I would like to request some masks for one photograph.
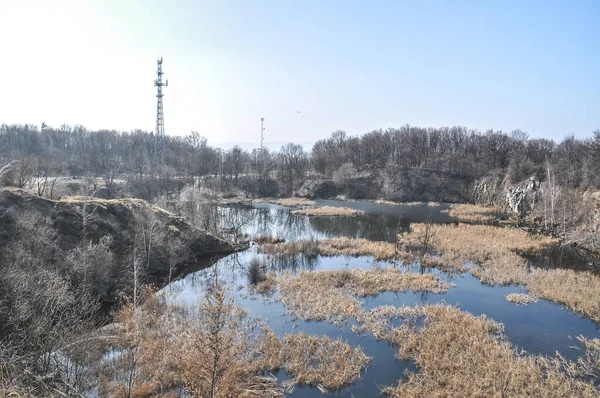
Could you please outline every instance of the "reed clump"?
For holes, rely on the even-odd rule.
[[[119,327],[114,329],[119,338],[110,340],[108,347],[118,354],[106,357],[98,368],[99,396],[123,397],[142,396],[178,397],[183,390],[186,396],[212,396],[258,398],[263,397],[283,398],[285,389],[302,384],[311,384],[323,389],[337,389],[358,379],[370,360],[359,347],[352,347],[345,340],[302,334],[278,336],[270,329],[262,327],[262,333],[253,333],[259,325],[235,304],[223,286],[216,285],[207,290],[204,302],[197,313],[189,313],[151,294],[143,305],[127,304],[116,316]],[[283,368],[294,377],[280,385],[275,377],[263,374]]]
[[[296,317],[306,320],[327,320],[334,323],[340,323],[351,317],[356,319],[363,312],[361,304],[357,297],[373,296],[386,291],[398,292],[403,291],[429,291],[435,293],[445,293],[451,285],[429,273],[421,274],[406,272],[393,267],[385,267],[366,270],[357,269],[308,272],[304,271],[296,275],[285,273],[278,277],[280,298]]]
[[[385,200],[379,199],[380,200],[376,200],[375,203],[380,204],[396,205],[400,204],[400,203],[392,201]]]
[[[364,214],[364,211],[361,210],[343,207],[337,207],[326,206],[322,207],[310,208],[295,210],[291,212],[298,215],[315,216],[355,216]]]
[[[528,270],[526,260],[519,254],[533,254],[557,244],[557,240],[548,237],[534,236],[524,231],[493,226],[460,224],[458,226],[443,225],[414,224],[412,233],[399,236],[399,245],[406,251],[419,251],[427,228],[433,229],[429,243],[430,247],[438,251],[447,264],[455,267],[459,271],[464,270],[465,262],[471,262],[470,272],[484,283],[493,284],[523,284],[535,296],[560,303],[597,321],[600,320],[600,277],[590,272],[578,271],[566,269],[536,269]]]
[[[539,302],[538,301],[538,299],[534,296],[526,294],[518,293],[512,293],[514,294],[509,294],[506,296],[506,300],[512,303],[522,305],[526,305]]]
[[[529,291],[537,296],[566,305],[570,308],[589,317],[597,322],[600,322],[600,277],[588,271],[578,271],[567,269],[532,269],[527,281],[526,285]]]
[[[396,253],[396,246],[392,243],[377,241],[372,241],[365,239],[356,239],[341,237],[337,238],[326,239],[319,242],[319,251],[321,255],[328,256],[348,255],[351,256],[372,256],[377,260],[390,260],[394,258]]]
[[[271,328],[263,328],[254,356],[255,356],[256,371],[276,371],[282,369],[294,377],[283,382],[283,386],[289,391],[293,386],[305,384],[315,386],[322,391],[338,389],[359,379],[361,373],[368,365],[371,359],[363,351],[360,347],[352,347],[345,341],[341,339],[333,339],[329,337],[309,335],[303,332],[296,334],[287,334],[282,338],[276,335]]]
[[[317,203],[312,200],[302,198],[292,197],[290,198],[274,198],[256,199],[252,201],[255,203],[269,203],[276,204],[281,206],[290,207],[313,206]]]
[[[497,283],[503,284],[524,283],[527,278],[526,260],[516,253],[527,253],[532,254],[556,244],[558,242],[551,238],[533,236],[524,231],[484,225],[476,225],[460,224],[456,226],[450,225],[413,224],[413,233],[399,235],[399,245],[407,252],[423,252],[423,242],[427,241],[427,249],[434,249],[441,254],[447,265],[455,266],[460,272],[465,270],[465,262],[473,262],[471,272],[483,282],[492,284]]]
[[[448,213],[450,217],[457,219],[462,222],[478,224],[489,224],[496,220],[500,214],[494,207],[469,204],[452,204],[450,210],[443,210],[442,212]]]
[[[257,244],[261,245],[262,244],[276,244],[286,242],[283,238],[271,236],[272,235],[259,235],[252,238],[252,241]]]
[[[263,245],[258,248],[258,252],[268,255],[282,257],[289,257],[299,255],[303,255],[309,257],[315,257],[319,255],[320,251],[319,247],[321,242],[316,239],[310,239],[287,242],[278,244],[268,243]]]
[[[597,397],[599,392],[592,383],[580,380],[562,371],[560,361],[540,356],[523,356],[509,343],[502,336],[502,325],[483,317],[476,317],[459,309],[445,305],[432,305],[421,308],[427,320],[419,327],[404,327],[396,342],[399,346],[399,358],[414,360],[419,370],[416,374],[408,374],[406,381],[400,381],[397,386],[384,388],[383,392],[390,397],[515,397]]]
[[[283,385],[300,385],[304,384],[318,386],[321,390],[338,389],[345,385],[352,383],[358,379],[361,373],[367,366],[371,359],[358,347],[354,348],[341,339],[332,339],[326,336],[313,336],[303,333],[293,335],[289,334],[284,336],[283,340],[282,359],[284,369],[295,376],[292,380],[285,381]]]
[[[293,256],[299,254],[307,256],[315,256],[319,255],[328,256],[338,256],[342,255],[355,256],[373,256],[377,260],[391,260],[395,258],[396,254],[396,248],[394,244],[386,242],[370,241],[366,239],[343,238],[333,238],[321,240],[311,239],[295,241],[278,244],[266,244],[259,248],[260,252],[265,254],[279,256]]]
[[[257,292],[264,295],[268,295],[273,293],[277,288],[277,278],[275,272],[269,272],[264,279],[254,286],[252,288]]]

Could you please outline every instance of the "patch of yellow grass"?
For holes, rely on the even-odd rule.
[[[371,359],[364,353],[360,347],[353,348],[346,342],[340,339],[332,339],[326,336],[313,336],[302,333],[294,335],[285,335],[283,339],[282,362],[286,371],[294,375],[294,379],[284,382],[284,385],[300,385],[305,384],[318,386],[321,390],[326,389],[338,389],[357,380],[362,372],[367,366]]]
[[[352,331],[360,334],[371,333],[379,340],[386,340],[394,344],[399,344],[401,340],[401,328],[393,327],[390,321],[396,318],[410,319],[415,317],[424,315],[421,307],[409,307],[407,306],[397,307],[390,305],[376,307],[368,311],[363,311],[356,316],[358,323],[352,326]]]
[[[337,207],[325,206],[323,207],[301,209],[292,211],[292,213],[299,215],[316,216],[355,216],[360,215],[365,213],[361,210],[343,207]]]
[[[351,256],[364,256],[371,255],[377,260],[390,260],[394,258],[396,251],[395,245],[393,243],[378,241],[372,241],[365,239],[355,239],[342,237],[340,238],[332,238],[319,241],[319,251],[321,255],[328,256],[348,255]]]
[[[339,323],[350,317],[356,318],[363,312],[361,304],[356,297],[372,296],[387,291],[430,291],[434,293],[445,293],[450,286],[447,282],[441,280],[430,273],[424,274],[405,272],[393,267],[383,268],[321,271],[311,272],[305,271],[295,275],[286,272],[278,278],[281,300],[291,311],[297,317],[306,320],[328,320],[334,323]]]
[[[380,200],[376,200],[375,203],[380,204],[397,205],[400,203],[392,201],[384,200],[378,199]]]
[[[214,379],[219,396],[252,398],[267,397],[278,398],[284,396],[284,389],[303,384],[315,385],[321,389],[337,389],[358,379],[370,360],[360,347],[352,347],[345,340],[309,335],[303,333],[278,336],[270,329],[263,327],[262,333],[256,334],[251,331],[257,326],[240,307],[236,306],[224,287],[215,287],[212,295],[207,294],[198,314],[188,313],[151,295],[145,303],[136,308],[127,304],[115,317],[121,327],[115,329],[118,339],[110,340],[110,347],[120,351],[120,355],[108,357],[98,366],[99,390],[101,396],[122,397],[177,397],[183,389],[187,396],[211,396],[211,383]],[[294,377],[280,385],[275,377],[265,377],[264,372],[284,369]],[[132,376],[131,391],[128,390],[128,382]]]
[[[418,373],[409,375],[407,380],[399,382],[397,386],[384,389],[385,394],[393,398],[418,397],[546,397],[551,398],[574,397],[597,397],[600,392],[589,382],[580,381],[560,371],[558,361],[538,356],[523,356],[508,342],[497,336],[502,330],[502,326],[484,317],[477,317],[453,307],[445,305],[423,306],[423,312],[426,317],[426,321],[423,327],[417,328],[404,327],[396,334],[394,343],[400,345],[399,358],[414,360],[419,369]]]
[[[600,277],[589,272],[576,271],[567,269],[552,269],[548,270],[538,269],[533,269],[527,281],[527,287],[529,291],[537,296],[560,303],[564,304],[576,311],[586,315],[595,321],[600,322]]]
[[[315,201],[302,198],[293,197],[291,198],[284,198],[280,199],[276,198],[256,199],[252,201],[255,203],[270,203],[288,207],[312,206],[313,206],[317,203]]]
[[[517,253],[532,254],[557,244],[556,240],[548,237],[534,236],[524,231],[492,226],[459,224],[458,226],[448,225],[431,225],[431,247],[439,251],[446,265],[454,266],[461,270],[465,262],[473,262],[470,268],[471,273],[484,283],[517,284],[524,284],[531,293],[538,297],[564,304],[575,311],[582,313],[595,320],[600,321],[600,277],[589,272],[561,269],[552,269],[548,270],[534,269],[528,272],[526,260]],[[427,224],[413,224],[413,232],[399,237],[400,245],[407,251],[418,250],[427,228]]]
[[[372,256],[379,260],[391,260],[395,258],[396,252],[396,248],[394,244],[386,242],[374,241],[370,241],[366,239],[355,239],[342,237],[320,240],[305,240],[295,241],[278,244],[266,244],[259,248],[260,252],[271,255],[284,256],[292,256],[298,254],[310,255],[337,256],[341,255],[356,256]]]
[[[441,211],[448,213],[450,217],[455,218],[462,222],[481,224],[485,224],[490,223],[497,219],[499,214],[495,208],[490,206],[475,205],[469,204],[452,204],[450,209]]]
[[[273,256],[286,257],[301,254],[307,256],[315,256],[319,255],[319,248],[320,242],[315,239],[308,239],[306,240],[292,241],[278,244],[266,243],[258,248],[258,252]]]
[[[258,283],[256,286],[252,287],[254,290],[261,294],[266,295],[273,293],[277,287],[277,280],[275,272],[269,272],[264,280]]]
[[[277,237],[276,237],[269,235],[259,235],[252,238],[252,241],[257,244],[267,244],[265,243],[274,244],[281,243],[285,241],[284,239]]]
[[[526,261],[516,253],[533,253],[556,244],[556,240],[545,237],[535,237],[524,231],[484,225],[475,225],[461,224],[457,226],[451,225],[440,225],[412,224],[413,232],[399,236],[399,243],[407,252],[419,250],[429,227],[429,246],[439,252],[448,265],[454,265],[459,271],[464,271],[464,262],[471,261],[476,263],[471,268],[471,272],[485,283],[498,283],[502,284],[523,283],[527,277]]]
[[[538,299],[534,296],[533,296],[526,294],[512,293],[514,294],[509,294],[506,296],[506,300],[512,303],[522,305],[526,305],[539,302],[538,301]]]

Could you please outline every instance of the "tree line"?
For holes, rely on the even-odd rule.
[[[248,151],[236,146],[227,151],[213,146],[196,131],[182,137],[166,136],[164,144],[158,145],[156,134],[139,130],[124,132],[109,130],[91,131],[82,126],[39,129],[32,125],[4,125],[0,126],[0,156],[4,161],[1,165],[14,161],[9,170],[0,171],[4,184],[22,187],[35,181],[36,188],[47,195],[51,187],[47,180],[56,175],[84,176],[104,179],[109,188],[117,177],[126,177],[133,195],[148,199],[172,189],[183,179],[217,177],[254,195],[293,194],[308,176],[347,180],[360,175],[393,176],[402,170],[420,170],[457,176],[470,181],[494,173],[502,173],[510,183],[518,183],[532,176],[544,181],[550,166],[558,184],[570,189],[600,186],[600,133],[598,129],[588,138],[581,140],[570,134],[559,142],[543,138],[531,138],[519,129],[509,133],[493,130],[481,131],[464,127],[422,127],[408,126],[372,131],[360,136],[350,136],[342,131],[335,131],[329,137],[317,141],[309,154],[299,145],[289,143],[277,151],[255,149]]]

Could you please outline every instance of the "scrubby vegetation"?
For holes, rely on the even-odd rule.
[[[386,291],[429,291],[435,293],[443,293],[449,288],[449,284],[430,274],[421,274],[406,272],[394,267],[385,267],[366,270],[357,269],[307,272],[301,272],[297,275],[285,273],[275,279],[279,286],[280,299],[291,311],[296,317],[307,320],[329,320],[335,323],[341,322],[350,317],[357,318],[362,312],[362,306],[357,297],[373,296]]]
[[[119,326],[117,339],[112,341],[111,347],[119,353],[105,358],[97,372],[101,394],[113,397],[146,396],[178,396],[178,389],[195,396],[219,397],[224,396],[263,397],[282,397],[285,390],[301,384],[315,385],[325,389],[337,389],[358,379],[370,360],[359,347],[353,348],[342,340],[304,334],[291,334],[279,337],[271,329],[256,324],[235,304],[224,286],[216,282],[205,294],[203,303],[196,314],[182,313],[180,309],[164,303],[155,295],[148,296],[143,305],[131,304],[122,309],[116,317]],[[281,385],[268,372],[284,369],[293,377]],[[257,326],[263,331],[258,333],[253,331]]]
[[[342,255],[355,256],[372,256],[377,260],[391,260],[395,258],[396,254],[396,248],[394,244],[386,242],[377,242],[364,239],[338,238],[332,238],[328,239],[316,240],[312,239],[289,242],[281,244],[265,244],[259,249],[262,253],[279,256],[291,256],[297,254],[301,254],[307,256],[314,256],[318,255],[329,256],[338,256]]]
[[[496,220],[500,214],[497,209],[491,206],[487,206],[467,204],[452,204],[450,210],[443,210],[443,212],[447,212],[450,216],[462,222],[477,224],[487,224]]]
[[[272,244],[283,243],[285,240],[282,238],[276,237],[269,235],[259,235],[252,238],[252,241],[257,244]]]
[[[315,206],[316,202],[312,200],[301,198],[283,198],[279,199],[273,198],[266,198],[262,199],[257,199],[253,200],[253,203],[269,203],[276,204],[287,207]]]
[[[524,305],[535,303],[539,300],[534,296],[526,294],[512,293],[514,294],[508,294],[506,297],[507,301],[517,304]]]
[[[509,343],[502,339],[502,326],[484,317],[477,317],[446,305],[433,305],[420,309],[425,318],[422,328],[408,323],[398,329],[391,328],[387,338],[399,347],[399,358],[415,360],[419,371],[415,374],[409,375],[406,381],[400,381],[397,386],[385,388],[384,393],[392,397],[413,397],[454,396],[469,397],[492,396],[579,397],[596,397],[599,392],[592,383],[583,381],[570,376],[561,370],[561,362],[557,359],[535,356],[523,356]]]
[[[356,209],[342,207],[338,207],[324,206],[325,207],[309,208],[297,210],[294,210],[293,213],[298,215],[317,216],[354,216],[364,214],[364,211]]]
[[[534,236],[524,231],[492,226],[459,224],[458,226],[442,225],[414,224],[412,233],[399,236],[400,245],[407,251],[421,251],[425,238],[429,233],[428,246],[440,252],[444,266],[453,265],[457,269],[462,271],[466,270],[465,263],[470,263],[469,271],[484,283],[493,284],[523,284],[536,296],[561,303],[596,320],[600,319],[600,285],[600,277],[596,274],[568,269],[536,269],[528,270],[527,262],[520,254],[530,254],[556,244],[556,239],[540,236]]]

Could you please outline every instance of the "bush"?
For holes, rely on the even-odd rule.
[[[266,280],[265,265],[263,261],[258,257],[253,257],[249,264],[248,275],[249,285],[256,285]]]

